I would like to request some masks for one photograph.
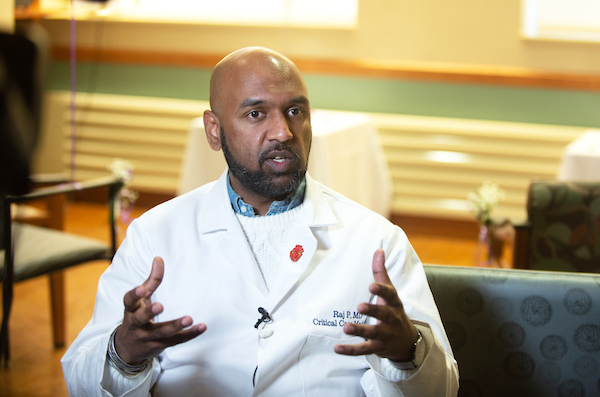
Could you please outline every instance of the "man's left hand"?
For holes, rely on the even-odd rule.
[[[374,252],[372,266],[375,282],[369,286],[370,292],[377,296],[376,304],[362,303],[358,305],[358,312],[369,317],[373,317],[378,320],[375,325],[346,323],[343,329],[346,334],[363,337],[367,341],[352,345],[336,345],[334,351],[339,354],[348,355],[362,355],[375,354],[380,357],[389,359],[393,361],[404,362],[412,360],[412,347],[417,339],[417,332],[415,327],[406,315],[401,301],[388,275],[384,263],[386,254],[380,249]]]

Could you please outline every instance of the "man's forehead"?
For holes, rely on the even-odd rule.
[[[251,106],[263,105],[282,106],[290,106],[295,104],[308,103],[308,99],[305,85],[300,75],[296,73],[282,73],[278,70],[270,69],[260,69],[253,72],[241,73],[236,76],[237,81],[228,87],[232,90],[230,99],[234,99],[235,106],[239,108],[245,108]]]
[[[272,104],[277,107],[308,102],[306,86],[300,73],[291,60],[276,52],[258,47],[245,49],[232,53],[218,64],[211,79],[211,106],[218,106],[222,104],[233,109],[243,109],[261,104]]]

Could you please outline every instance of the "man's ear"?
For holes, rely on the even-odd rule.
[[[217,116],[210,110],[206,110],[203,115],[203,119],[205,131],[209,145],[213,150],[218,151],[221,149],[220,134],[220,122]]]

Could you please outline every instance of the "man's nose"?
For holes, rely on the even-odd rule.
[[[284,114],[279,113],[273,114],[267,135],[267,140],[276,140],[280,142],[284,142],[292,139],[293,135],[290,126],[289,121]]]

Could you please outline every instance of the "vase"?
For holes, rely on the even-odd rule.
[[[504,247],[510,238],[514,238],[514,230],[509,222],[504,222],[501,224],[496,224],[492,223],[480,225],[478,241],[475,253],[474,260],[475,266],[484,267],[511,268],[504,256]]]

